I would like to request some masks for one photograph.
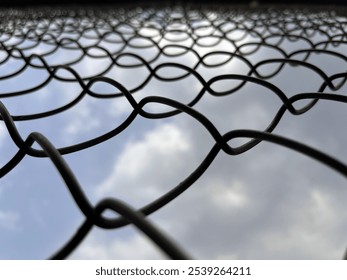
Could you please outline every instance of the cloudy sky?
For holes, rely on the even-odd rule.
[[[206,172],[182,195],[148,218],[194,258],[203,259],[341,259],[347,244],[347,211],[345,205],[347,191],[345,178],[340,174],[306,156],[276,145],[264,142],[245,153],[237,156],[230,156],[221,151]],[[99,145],[64,157],[75,174],[89,199],[94,204],[106,197],[116,197],[137,208],[149,203],[180,183],[196,169],[216,142],[202,125],[187,114],[180,114],[169,118],[152,120],[138,116],[127,129],[117,136]],[[33,158],[26,156],[15,169],[1,179],[0,198],[0,259],[40,259],[49,257],[73,234],[84,219],[53,165],[48,159]],[[207,21],[194,21],[197,36],[228,34],[227,38],[217,40],[211,36],[201,39],[198,46],[185,33],[176,31],[188,29],[184,23],[171,23],[166,30],[176,30],[161,37],[154,27],[141,28],[137,38],[132,38],[123,53],[139,54],[149,62],[159,51],[145,38],[150,36],[163,47],[178,39],[177,47],[166,47],[165,53],[151,63],[152,68],[162,63],[174,62],[193,67],[199,61],[192,50],[180,56],[169,56],[184,50],[178,46],[190,46],[201,55],[219,51],[227,52],[205,57],[206,66],[201,64],[195,70],[207,81],[220,74],[247,74],[250,68],[241,58],[235,57],[219,67],[208,67],[215,63],[228,60],[237,47],[230,42],[235,41],[247,59],[254,64],[267,58],[284,58],[278,50],[263,45],[253,54],[247,54],[260,39],[241,31],[233,31],[232,24],[226,21],[219,31]],[[121,124],[133,110],[125,98],[99,99],[86,95],[78,104],[66,111],[52,117],[15,123],[24,140],[33,130],[42,133],[58,148],[79,143],[106,133]],[[220,98],[206,93],[194,108],[208,117],[221,134],[236,129],[249,129],[264,130],[271,121],[282,103],[274,93],[260,85],[248,83],[235,93]],[[347,154],[345,147],[347,135],[343,128],[347,114],[343,103],[321,101],[306,114],[294,116],[287,111],[274,133],[302,142],[346,162]],[[165,257],[149,239],[131,225],[117,230],[103,230],[95,227],[72,255],[70,259],[160,259]],[[82,90],[78,82],[65,82],[53,78],[46,86],[30,94],[1,100],[13,116],[42,112],[59,107],[73,100]],[[202,89],[200,81],[192,75],[178,81],[164,82],[159,77],[173,78],[186,72],[166,65],[145,86],[133,95],[138,102],[146,96],[163,96],[188,104]],[[289,97],[300,92],[316,92],[324,80],[316,73],[304,66],[287,64],[278,75],[268,80],[279,88]],[[9,79],[0,80],[1,94],[39,85],[48,77],[47,70],[29,66],[21,74]],[[106,75],[119,82],[130,90],[137,87],[150,74],[146,66],[131,68],[114,65]],[[309,62],[322,68],[328,76],[346,70],[346,60],[324,53],[310,55]],[[95,75],[110,65],[110,58],[95,59],[87,56],[72,67],[82,78]],[[2,122],[0,128],[0,164],[6,164],[18,150]],[[54,54],[44,57],[51,66],[59,65],[78,57],[82,53],[61,46]],[[295,40],[284,40],[279,46],[288,53],[310,47],[306,40],[299,38]],[[22,59],[10,58],[5,64],[0,65],[0,75],[4,77],[24,65]],[[211,85],[216,92],[234,88],[239,81],[228,79]],[[23,53],[27,56],[46,53],[52,46],[43,42]],[[100,81],[91,88],[96,92],[105,94],[114,92],[116,88]],[[151,112],[166,112],[172,110],[168,106],[148,104],[144,109]],[[140,63],[135,57],[120,55],[118,63]],[[120,45],[101,40],[98,44],[111,52]],[[88,38],[79,39],[80,45],[89,46],[96,44],[91,32]],[[272,72],[279,65],[274,63],[260,68],[263,74]],[[347,46],[328,44],[328,50],[343,52]],[[328,40],[325,34],[315,34],[310,40],[316,42]],[[218,14],[212,13],[207,15],[213,23],[222,23]],[[58,77],[73,78],[68,71],[61,69],[57,72]],[[101,49],[89,47],[89,55],[103,54]],[[3,35],[0,39],[10,46],[17,42]],[[124,24],[118,28],[131,37],[131,29]],[[228,142],[233,148],[243,143],[245,138]],[[119,41],[119,33],[103,37]],[[31,45],[29,40],[16,47],[23,48]],[[269,45],[279,39],[275,36],[269,39]],[[1,59],[6,58],[6,51],[0,50]],[[300,60],[303,56],[299,53],[291,58]],[[135,47],[139,45],[147,45],[143,50]],[[346,85],[337,92],[345,93]],[[32,64],[40,65],[38,60],[33,59]],[[58,39],[71,36],[63,33]]]

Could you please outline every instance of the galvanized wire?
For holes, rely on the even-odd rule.
[[[35,93],[53,81],[79,84],[81,89],[70,102],[56,108],[35,113],[14,115],[0,101],[0,116],[19,151],[9,161],[0,168],[0,176],[4,177],[10,172],[26,157],[50,158],[86,219],[76,232],[51,258],[56,259],[66,258],[85,238],[93,226],[114,230],[132,223],[144,232],[171,258],[184,259],[189,257],[183,250],[147,220],[146,216],[158,211],[165,205],[176,199],[199,179],[220,152],[233,156],[241,155],[264,141],[283,146],[312,158],[345,176],[347,172],[346,164],[325,153],[300,142],[274,133],[275,129],[286,112],[297,116],[309,111],[319,102],[331,101],[347,104],[347,96],[335,93],[346,84],[347,72],[328,73],[324,68],[315,64],[313,56],[317,54],[331,56],[346,64],[347,57],[342,50],[347,44],[346,18],[337,15],[335,10],[283,8],[250,8],[226,6],[219,7],[190,7],[131,8],[111,7],[64,8],[6,9],[0,11],[0,49],[1,55],[0,68],[5,67],[10,59],[20,62],[21,67],[0,75],[0,81],[17,81],[17,77],[28,69],[41,70],[45,78],[27,88],[11,91],[0,91],[1,101]],[[104,198],[95,207],[91,204],[63,156],[84,150],[118,136],[138,117],[149,119],[160,119],[173,117],[178,114],[186,114],[201,124],[215,140],[215,145],[197,168],[178,185],[157,199],[139,209],[134,209],[116,198]],[[42,134],[33,131],[25,140],[16,128],[18,122],[48,118],[72,108],[87,96],[97,99],[126,99],[133,109],[124,122],[102,135],[74,145],[57,148]],[[246,84],[255,84],[277,97],[282,104],[264,131],[241,129],[222,134],[206,116],[194,108],[206,95],[222,98],[240,91]],[[175,99],[154,95],[145,97],[137,101],[134,96],[145,89],[152,79],[167,83],[167,87],[172,86],[171,82],[183,80],[191,77],[201,84],[201,88],[189,102],[184,103]],[[300,92],[290,95],[272,80],[287,66],[301,67],[320,76],[320,85],[314,92]],[[148,74],[141,83],[129,86],[107,76],[114,66],[125,70],[145,68]],[[108,61],[91,75],[81,73],[73,67],[87,58],[93,61]],[[236,59],[246,70],[224,73],[219,69]],[[169,108],[166,112],[154,113],[146,109],[147,104],[162,104]],[[52,62],[51,58],[60,51],[64,52],[71,59],[62,63]],[[114,90],[110,93],[98,92],[92,87],[98,83],[106,83]],[[233,147],[228,143],[234,138],[249,138],[248,142]],[[207,77],[200,71],[201,67],[215,69],[214,77]],[[107,210],[119,213],[120,218],[106,218],[101,214]],[[272,54],[254,58],[256,54],[266,48]],[[234,81],[221,89],[215,86],[224,81]],[[195,62],[184,62],[184,55],[189,55]],[[174,69],[168,77],[161,72]],[[298,105],[303,100],[310,101],[303,106]],[[40,148],[33,148],[34,143],[39,144]],[[285,42],[290,42],[292,47],[288,48]],[[149,50],[152,55],[145,54]]]

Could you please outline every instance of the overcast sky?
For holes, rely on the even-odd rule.
[[[204,259],[341,259],[347,244],[347,210],[345,206],[347,191],[345,177],[304,155],[274,144],[262,143],[242,155],[230,156],[221,151],[203,176],[178,198],[148,218],[195,258]],[[149,203],[180,183],[196,169],[216,142],[201,124],[185,113],[170,118],[153,120],[138,116],[128,128],[119,135],[93,148],[64,156],[93,205],[105,197],[116,197],[137,208]],[[49,159],[33,158],[26,156],[18,166],[1,180],[0,197],[0,259],[40,259],[49,257],[73,234],[84,218]],[[23,139],[33,131],[42,132],[57,148],[78,143],[106,133],[121,124],[133,110],[125,98],[99,99],[86,96],[76,106],[55,116],[33,121],[15,122]],[[262,130],[267,127],[283,102],[269,90],[259,85],[249,83],[236,93],[223,97],[215,97],[206,93],[194,108],[209,118],[221,134],[240,128]],[[274,132],[322,150],[345,163],[347,156],[345,146],[347,135],[344,129],[347,114],[344,105],[329,101],[321,101],[305,115],[294,116],[287,112]],[[132,226],[114,230],[94,229],[69,258],[75,259],[156,259],[165,257],[150,240]],[[22,115],[44,111],[62,106],[78,95],[82,90],[78,82],[66,83],[53,79],[49,84],[34,93],[14,98],[0,99],[12,115]],[[138,101],[147,96],[164,96],[188,104],[203,87],[197,78],[191,75],[184,79],[168,83],[154,78],[133,96]],[[280,88],[288,97],[300,92],[316,92],[324,80],[315,73],[302,66],[286,65],[276,77],[269,80]],[[2,93],[37,85],[48,77],[46,70],[29,67],[19,76],[0,81],[0,89]],[[118,81],[130,90],[140,84],[149,74],[147,67],[128,68],[113,66],[106,76]],[[249,66],[236,56],[223,66],[210,68],[201,65],[196,69],[206,81],[220,74],[247,74]],[[311,55],[309,61],[323,69],[327,75],[346,71],[346,61],[326,54]],[[110,58],[92,59],[86,57],[73,67],[83,77],[96,74],[110,64]],[[0,123],[0,163],[5,165],[17,150],[4,125]],[[214,39],[210,37],[201,41],[206,47],[194,46],[194,50],[201,54],[217,51],[234,52],[236,47],[225,39],[213,46]],[[165,62],[176,62],[191,67],[199,61],[191,51],[183,56],[173,57],[162,55],[152,66]],[[55,54],[46,58],[50,65],[59,65],[81,53],[60,47]],[[269,58],[284,58],[279,52],[264,46],[253,55],[245,56],[253,63]],[[225,24],[229,38],[237,41],[238,46],[258,40],[235,31]],[[283,41],[281,47],[289,53],[309,46],[303,39]],[[19,59],[12,58],[0,67],[0,76],[8,74],[24,65]],[[130,46],[123,51],[140,54],[149,61],[159,51],[154,47],[141,50]],[[165,67],[156,74],[169,77],[185,73],[172,67]],[[213,90],[220,91],[236,86],[235,81],[227,80],[213,85]],[[112,86],[100,82],[92,87],[96,92],[105,93],[115,90]],[[24,54],[43,53],[51,47],[42,43]],[[155,112],[165,112],[171,109],[165,105],[148,106],[144,109]],[[206,63],[211,64],[229,58],[226,54],[206,58]],[[200,36],[219,33],[210,27],[198,30]],[[145,28],[138,33],[144,36],[155,36],[155,29]],[[184,33],[169,33],[165,39],[184,38]],[[343,52],[346,48],[343,44],[338,46],[329,45],[328,49]],[[110,50],[119,46],[101,41],[100,45]],[[264,73],[273,71],[278,65],[274,64],[263,68]],[[317,33],[311,40],[320,41],[328,38]],[[122,57],[124,63],[139,62],[133,58]],[[230,146],[237,146],[246,140],[229,141]],[[67,71],[59,70],[60,77],[72,77]],[[93,44],[93,39],[80,39],[81,44]],[[133,44],[146,44],[146,39],[132,40]],[[192,43],[188,38],[180,43],[188,47]],[[211,20],[217,22],[219,14],[210,14]],[[183,23],[170,26],[176,28],[187,28]],[[167,52],[179,52],[179,48],[167,48]],[[160,43],[162,47],[170,42],[163,39]],[[344,93],[347,87],[343,87],[338,93]],[[0,56],[5,57],[5,52],[0,50]],[[294,59],[303,59],[299,54]],[[101,52],[92,48],[90,52]]]

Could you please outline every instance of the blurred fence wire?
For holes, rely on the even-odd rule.
[[[85,221],[71,238],[51,256],[52,260],[66,258],[83,240],[94,226],[115,230],[131,223],[149,236],[170,258],[185,259],[190,257],[179,246],[150,222],[146,217],[176,199],[199,179],[220,152],[233,156],[241,155],[264,141],[283,146],[312,158],[347,177],[347,165],[322,151],[318,150],[298,141],[273,133],[286,112],[297,116],[309,111],[319,102],[329,102],[347,103],[347,96],[335,92],[345,86],[347,78],[346,33],[347,19],[331,9],[295,8],[255,8],[224,6],[218,7],[197,6],[144,8],[131,7],[40,8],[6,9],[0,10],[0,81],[20,83],[18,77],[27,69],[38,69],[44,72],[45,80],[36,79],[30,87],[8,91],[0,91],[0,109],[1,119],[18,150],[8,162],[0,168],[0,177],[6,176],[26,157],[49,158],[59,172],[78,207],[85,217]],[[80,152],[119,135],[138,117],[149,119],[169,118],[179,114],[186,114],[201,124],[215,140],[215,144],[196,170],[178,185],[157,199],[139,209],[135,209],[116,198],[105,198],[94,206],[88,199],[73,172],[64,159],[64,155]],[[97,99],[126,99],[133,109],[123,123],[102,135],[74,145],[56,148],[45,135],[33,131],[25,140],[17,129],[18,123],[50,117],[70,109],[87,96]],[[281,105],[264,131],[244,129],[230,131],[222,134],[210,120],[194,107],[208,94],[219,99],[237,92],[247,84],[255,84],[269,91],[281,101]],[[21,96],[34,94],[39,90],[46,87],[52,81],[67,83],[78,83],[81,89],[71,101],[53,109],[27,114],[13,115],[1,101],[8,99],[15,99]],[[135,96],[144,89],[151,79],[155,79],[166,83],[169,88],[173,81],[183,80],[189,77],[201,83],[201,88],[189,102],[184,103],[172,98],[154,95],[137,100]],[[274,78],[288,65],[303,68],[320,76],[320,86],[313,92],[299,92],[291,95],[281,89]],[[115,78],[107,76],[114,66],[125,70],[146,69],[147,75],[137,85],[124,85]],[[345,71],[329,73],[322,66],[314,64],[316,55],[333,57],[345,64]],[[103,60],[102,67],[97,68],[92,75],[77,71],[73,66],[87,58],[93,63]],[[220,69],[237,59],[244,67],[224,73]],[[164,104],[168,111],[156,113],[145,109],[148,104]],[[234,138],[247,138],[248,142],[233,147],[228,143]],[[108,84],[112,92],[97,92],[97,83]],[[200,72],[201,67],[215,70],[213,77],[206,77]],[[118,213],[120,217],[112,218],[101,215],[108,210]],[[9,71],[7,67],[10,60],[20,62],[18,67]],[[53,58],[60,52],[66,53],[64,61]],[[254,60],[254,54],[263,53]]]

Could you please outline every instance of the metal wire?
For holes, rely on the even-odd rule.
[[[114,230],[132,223],[146,234],[171,258],[182,259],[190,258],[184,251],[145,218],[177,198],[199,179],[220,152],[233,156],[241,155],[264,141],[283,146],[312,158],[345,176],[347,172],[347,165],[325,153],[293,139],[289,139],[273,132],[286,112],[295,115],[301,115],[312,109],[319,102],[331,102],[347,103],[347,96],[335,93],[345,85],[347,78],[347,71],[330,74],[314,63],[313,55],[320,54],[332,56],[346,63],[347,57],[340,49],[347,44],[346,19],[338,16],[334,10],[279,8],[207,7],[184,7],[138,8],[124,9],[117,7],[98,8],[94,7],[68,9],[64,8],[6,9],[0,11],[0,48],[1,54],[0,69],[11,59],[22,63],[19,69],[0,75],[0,81],[16,81],[17,77],[27,69],[38,69],[45,73],[45,79],[28,88],[0,93],[1,100],[33,94],[53,81],[80,84],[81,90],[70,102],[50,110],[30,114],[12,115],[0,101],[0,116],[19,151],[9,161],[0,168],[0,176],[4,177],[10,172],[26,157],[50,158],[86,219],[76,232],[51,258],[56,259],[66,258],[83,240],[94,226]],[[186,114],[202,125],[215,140],[215,144],[196,170],[178,185],[157,199],[137,210],[114,198],[105,198],[94,207],[88,200],[75,176],[62,156],[79,152],[118,136],[138,117],[149,119],[160,119],[173,117],[178,114]],[[17,123],[51,117],[72,108],[87,96],[98,99],[126,99],[133,109],[124,122],[102,135],[74,145],[57,148],[42,134],[33,131],[25,140],[17,129]],[[247,84],[255,84],[277,97],[282,103],[272,120],[264,131],[241,129],[222,134],[207,117],[194,108],[206,95],[222,98],[239,91]],[[189,77],[201,83],[201,90],[195,94],[193,99],[186,103],[162,96],[147,96],[138,101],[133,96],[145,89],[149,82],[154,79],[165,82],[169,88],[173,81],[183,80]],[[286,66],[301,67],[318,75],[322,81],[315,92],[297,93],[290,96],[277,85],[274,79]],[[148,74],[139,85],[126,86],[107,75],[115,66],[121,69],[132,69],[145,68]],[[86,58],[96,61],[108,61],[91,76],[85,75],[73,67]],[[249,70],[241,72],[222,73],[219,69],[235,60],[239,61]],[[49,59],[59,51],[73,54],[68,62],[54,63]],[[166,112],[154,113],[145,109],[148,104],[162,104],[169,108]],[[93,85],[102,82],[112,87],[113,92],[107,94],[93,90]],[[248,142],[238,146],[232,146],[228,143],[234,138],[249,138]],[[201,67],[216,69],[212,78],[207,78],[200,72]],[[255,61],[252,56],[264,49],[271,50],[271,54]],[[106,218],[101,214],[107,210],[119,213],[121,218]],[[185,64],[181,58],[187,55],[194,57],[195,64]],[[227,81],[235,81],[219,91],[214,85]],[[287,50],[283,41],[298,43],[295,49]],[[161,73],[164,69],[175,69],[169,78]],[[299,107],[301,100],[309,100],[306,105]],[[46,50],[37,52],[39,45],[44,45]],[[153,55],[148,57],[145,51],[150,49]],[[33,148],[34,143],[39,144],[40,148]],[[224,44],[229,48],[218,48]],[[62,70],[69,75],[61,75]]]

